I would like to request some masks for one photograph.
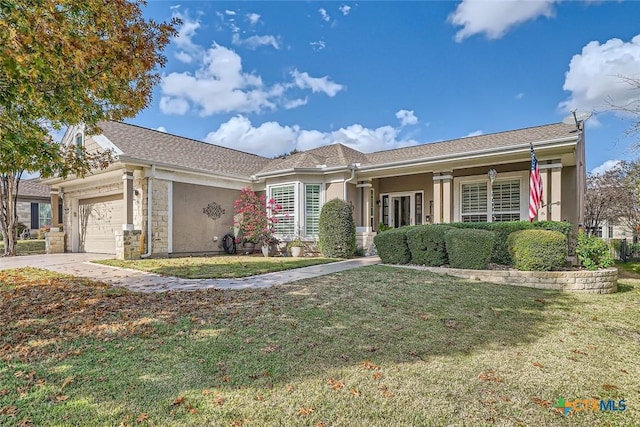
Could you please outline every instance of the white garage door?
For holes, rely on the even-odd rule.
[[[79,203],[80,251],[85,252],[106,253],[115,254],[115,236],[114,231],[122,229],[123,219],[123,194],[95,198],[80,200]]]

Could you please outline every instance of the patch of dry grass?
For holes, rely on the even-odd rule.
[[[630,281],[620,285],[621,292],[610,295],[573,294],[486,284],[428,273],[377,266],[343,272],[266,290],[173,292],[158,294],[137,294],[65,276],[29,269],[0,271],[0,425],[14,425],[30,422],[37,425],[327,425],[624,425],[640,425],[637,350],[640,340],[640,286]],[[593,412],[562,415],[553,408],[558,398],[570,400],[591,398],[626,399],[628,410],[617,413]]]

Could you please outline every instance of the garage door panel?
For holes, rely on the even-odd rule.
[[[87,199],[79,201],[80,252],[109,253],[115,254],[115,231],[120,230],[123,222],[123,197],[121,193],[117,195],[108,196],[97,198]]]

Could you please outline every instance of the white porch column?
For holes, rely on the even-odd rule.
[[[434,224],[442,223],[442,187],[440,177],[434,175],[433,180],[433,217],[432,219]]]
[[[548,206],[547,204],[550,199],[549,187],[548,170],[544,169],[540,171],[543,191],[543,205],[538,211],[538,221],[547,221],[549,217],[548,214]]]
[[[360,189],[361,201],[360,224],[356,224],[356,229],[363,232],[372,232],[371,226],[369,222],[371,205],[370,194],[372,187],[372,182],[363,182],[357,184],[356,187]]]
[[[550,216],[552,221],[562,221],[562,211],[561,204],[562,200],[561,193],[561,166],[559,167],[554,167],[551,171],[551,200],[549,205],[550,209]]]
[[[125,171],[122,178],[123,180],[123,194],[124,208],[123,223],[122,230],[134,230],[133,221],[133,198],[134,194],[133,183],[133,171]]]
[[[452,222],[452,214],[451,210],[452,200],[452,175],[445,175],[442,181],[443,188],[442,193],[443,194],[442,201],[443,222],[448,223]]]
[[[452,201],[452,176],[448,171],[447,173],[433,176],[434,194],[433,193],[434,202],[433,223],[447,223],[452,222],[452,213],[451,209]]]
[[[540,210],[538,218],[540,221],[545,220],[558,221],[562,221],[562,212],[561,205],[562,199],[561,195],[562,183],[561,174],[562,168],[562,164],[559,159],[547,164],[543,164],[539,165],[543,186],[543,199],[546,206]]]

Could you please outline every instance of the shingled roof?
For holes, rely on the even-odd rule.
[[[252,174],[261,169],[268,163],[271,159],[252,154],[158,131],[120,122],[101,122],[102,134],[122,151],[121,157],[131,158],[152,164],[162,164],[199,170],[213,174],[218,173],[231,176],[249,178]]]
[[[328,167],[341,166],[348,165],[354,163],[362,163],[367,161],[367,155],[344,145],[339,143],[335,143],[291,155],[284,158],[276,159],[269,162],[259,173],[262,174],[270,172],[285,170],[293,168],[314,168],[320,165]]]
[[[374,167],[396,162],[415,160],[423,160],[450,155],[454,156],[482,150],[506,148],[511,146],[577,137],[575,126],[559,123],[432,143],[370,153],[366,154],[339,143],[332,144],[301,152],[283,158],[271,159],[240,151],[133,125],[117,122],[104,122],[100,124],[104,135],[123,152],[121,157],[156,164],[168,165],[250,179],[253,174],[268,175],[276,171],[315,168],[321,165],[327,168],[345,166],[356,163],[362,166]]]
[[[434,157],[467,153],[486,149],[507,147],[516,145],[533,143],[573,137],[577,137],[575,125],[569,125],[558,123],[496,133],[462,138],[451,140],[371,153],[367,155],[369,165],[381,165],[387,163],[416,159],[428,159]]]
[[[29,198],[50,198],[50,187],[40,183],[39,178],[35,178],[33,179],[21,180],[19,185],[18,194],[20,197]]]

